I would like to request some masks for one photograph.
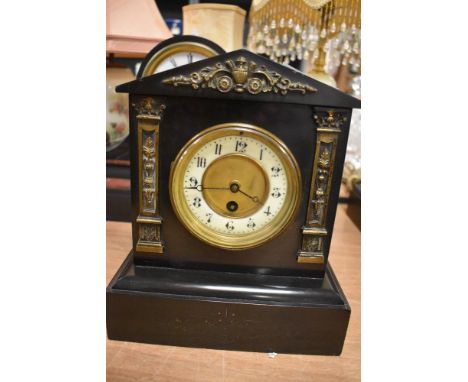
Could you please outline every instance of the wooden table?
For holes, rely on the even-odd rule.
[[[107,340],[107,382],[187,381],[194,382],[222,381],[226,382],[273,381],[319,381],[334,382],[360,381],[360,233],[347,216],[343,206],[339,205],[337,213],[330,255],[332,265],[352,309],[351,317],[342,355],[338,357],[279,354],[273,358],[264,353],[257,353],[188,348],[141,344]],[[131,227],[130,223],[107,222],[107,284],[131,249]]]

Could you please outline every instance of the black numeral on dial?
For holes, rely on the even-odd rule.
[[[207,219],[207,223],[211,223],[211,221],[213,214],[211,213],[207,213],[206,215]]]
[[[197,160],[197,167],[205,168],[206,166],[206,158],[202,157],[198,157]]]
[[[201,205],[201,198],[197,197],[196,196],[193,200],[193,201],[192,205],[197,208],[199,208]]]
[[[275,198],[279,198],[281,196],[280,189],[276,187],[272,189],[274,190],[273,191],[271,195]]]
[[[237,152],[244,153],[246,150],[247,146],[248,146],[246,142],[242,141],[236,141],[235,151]]]
[[[264,212],[267,216],[271,215],[270,208],[270,206],[268,206],[267,210],[264,211]]]
[[[279,173],[281,170],[282,169],[277,166],[273,166],[271,169],[271,170],[273,174],[272,176],[274,177],[278,177],[279,175]]]
[[[233,221],[230,221],[226,223],[225,227],[230,231],[234,230],[234,226]]]
[[[191,177],[189,180],[190,184],[190,187],[196,187],[198,185],[198,181],[195,177]]]
[[[215,147],[215,153],[216,155],[220,155],[221,154],[222,146],[221,144],[216,144]]]
[[[253,218],[249,218],[249,222],[247,223],[247,227],[253,229],[256,225],[252,219]]]

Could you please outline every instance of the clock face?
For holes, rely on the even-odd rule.
[[[265,130],[251,125],[232,123],[212,127],[200,133],[186,144],[177,157],[171,173],[171,199],[176,214],[189,231],[202,240],[212,245],[228,249],[240,249],[258,246],[279,234],[292,219],[300,198],[300,175],[297,164],[292,154],[280,140]]]
[[[186,52],[180,52],[170,55],[162,60],[154,71],[153,74],[168,70],[184,65],[204,59],[208,58],[208,57],[200,53],[190,51]]]
[[[175,42],[167,45],[160,49],[158,49],[143,63],[138,75],[139,78],[155,74],[181,66],[212,57],[223,52],[220,48],[215,48],[203,43],[199,41],[189,41],[194,37],[185,36],[184,41]]]

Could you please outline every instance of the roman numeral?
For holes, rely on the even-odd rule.
[[[260,153],[259,159],[262,160],[263,154],[263,148],[262,150],[261,148]]]
[[[216,144],[215,149],[215,153],[216,155],[220,155],[221,154],[222,146],[221,144]]]
[[[202,157],[198,157],[197,160],[197,167],[200,167],[205,168],[206,166],[206,158]]]

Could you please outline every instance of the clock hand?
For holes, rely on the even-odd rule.
[[[252,196],[246,193],[240,189],[238,191],[249,198],[256,203],[260,203],[259,198],[256,196]]]
[[[206,190],[229,190],[229,187],[207,187],[200,185],[196,185],[198,186],[190,187],[184,187],[184,189],[195,189],[199,191]]]

